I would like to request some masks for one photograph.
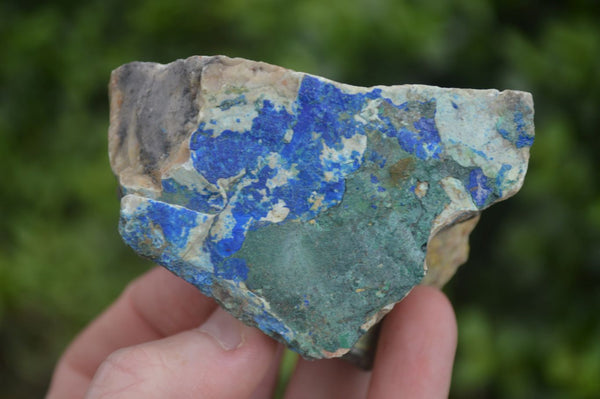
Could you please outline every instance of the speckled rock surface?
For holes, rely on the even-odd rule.
[[[481,210],[514,194],[522,185],[533,140],[533,104],[530,94],[514,91],[448,89],[416,85],[364,88],[352,86],[258,62],[222,57],[193,57],[169,64],[131,63],[114,70],[111,79],[111,118],[109,148],[111,164],[122,188],[120,232],[125,242],[138,253],[162,265],[199,288],[239,318],[287,344],[307,358],[326,358],[344,355],[358,339],[430,272],[424,283],[442,285],[468,256],[468,237]]]

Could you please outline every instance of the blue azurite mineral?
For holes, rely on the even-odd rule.
[[[129,63],[114,71],[111,80],[110,159],[122,189],[120,231],[126,243],[141,255],[159,263],[213,297],[236,316],[280,340],[308,358],[341,357],[377,321],[423,279],[429,266],[431,283],[443,283],[449,276],[440,266],[460,252],[480,210],[512,195],[522,186],[533,137],[533,106],[530,94],[512,91],[446,89],[416,85],[364,88],[350,86],[258,62],[222,57],[194,57],[169,64]]]

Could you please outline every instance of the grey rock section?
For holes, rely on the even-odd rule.
[[[140,180],[136,183],[142,186],[153,185],[160,181],[160,169],[176,157],[188,155],[177,152],[197,126],[199,108],[202,70],[207,61],[196,56],[187,60],[179,60],[167,66],[154,63],[135,62],[124,65],[112,74],[110,86],[111,108],[111,121],[109,133],[109,154],[114,172],[119,176],[133,178],[131,184],[136,185],[135,178]]]

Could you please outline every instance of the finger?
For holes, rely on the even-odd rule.
[[[300,359],[288,386],[285,397],[287,399],[301,399],[305,398],[318,399],[331,399],[335,398],[352,399],[365,398],[368,388],[371,373],[360,370],[353,365],[340,359],[333,359],[312,361]]]
[[[212,300],[203,295],[194,287],[161,267],[156,267],[131,283],[117,300],[101,315],[88,326],[72,343],[58,363],[48,394],[48,398],[81,398],[98,367],[105,358],[117,349],[153,340],[200,325],[210,314],[216,305]]]
[[[276,353],[274,359],[271,363],[269,370],[268,370],[262,380],[249,399],[266,399],[273,398],[274,393],[279,376],[280,365],[284,349],[283,345],[279,344],[278,343]]]
[[[456,348],[457,332],[455,317],[451,304],[442,292],[432,287],[418,286],[401,302],[397,305],[384,320],[378,346],[369,393],[369,399],[397,397],[417,398],[448,398],[454,356]]]
[[[276,355],[276,343],[257,330],[247,326],[219,308],[210,317],[200,328],[184,332],[156,341],[142,344],[115,352],[102,364],[93,380],[86,398],[94,399],[181,398],[211,398],[215,399],[248,398],[256,389],[265,376]]]

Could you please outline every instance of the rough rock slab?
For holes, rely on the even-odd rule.
[[[262,63],[219,57],[193,57],[166,65],[134,62],[114,70],[111,79],[111,118],[109,148],[111,164],[122,188],[120,234],[137,253],[162,265],[211,296],[235,316],[273,336],[308,358],[329,358],[344,355],[360,337],[431,271],[425,282],[442,285],[468,256],[468,237],[481,210],[516,193],[522,185],[534,136],[532,99],[529,93],[512,91],[449,89],[417,85],[356,87]]]

